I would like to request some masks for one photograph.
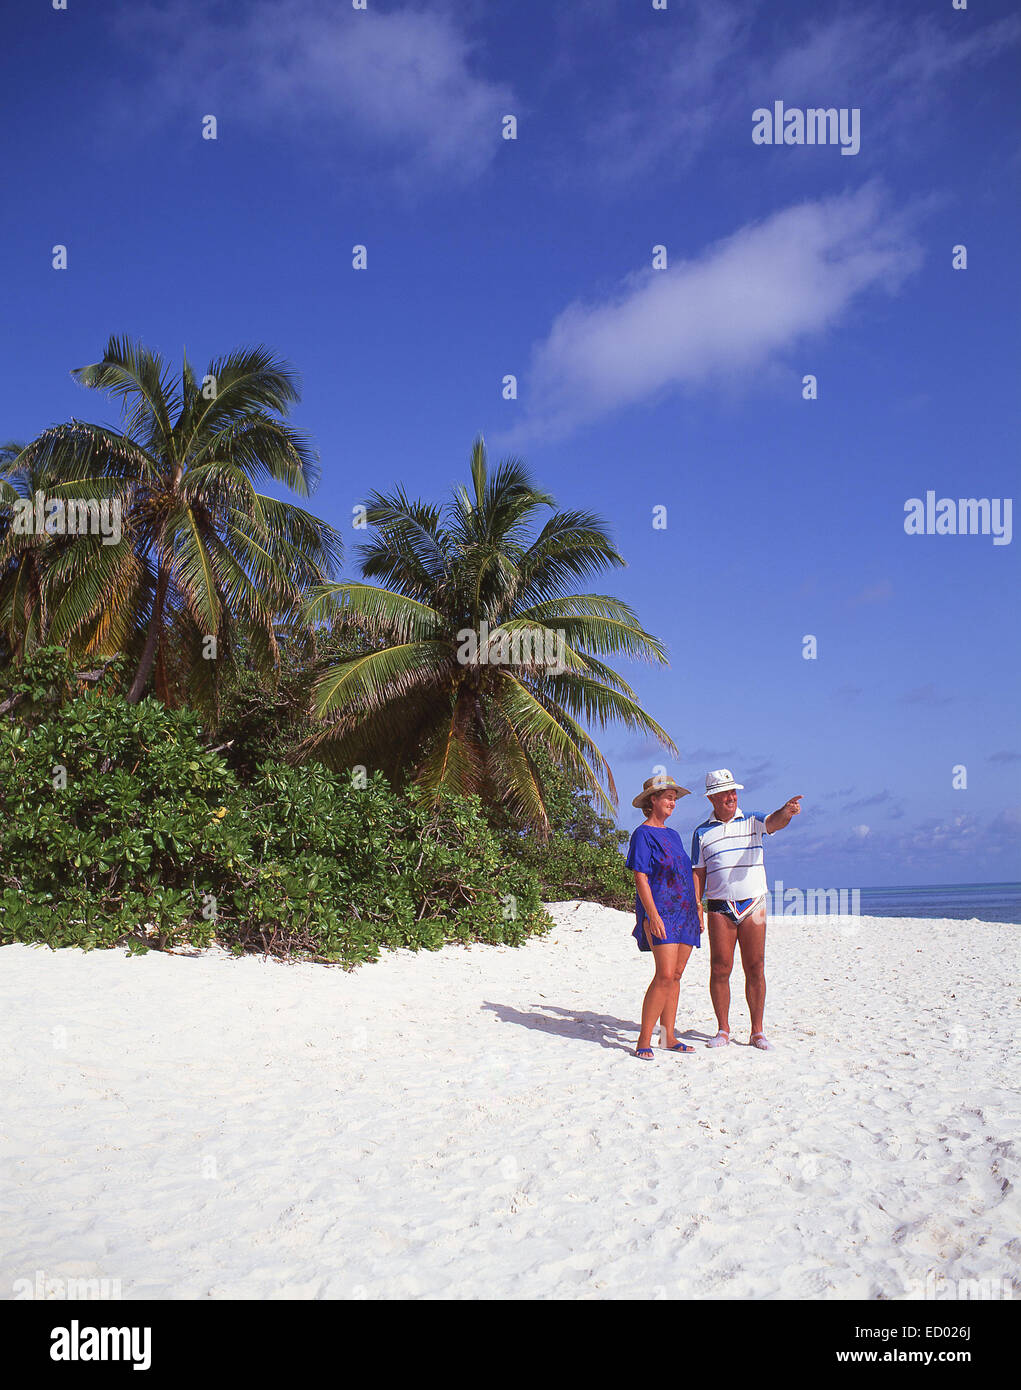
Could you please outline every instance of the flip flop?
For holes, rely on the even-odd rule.
[[[649,1060],[654,1059],[654,1050],[650,1047],[637,1049],[636,1048],[635,1055],[643,1060]]]
[[[667,1050],[673,1052],[682,1052],[687,1053],[694,1052],[694,1048],[685,1044],[682,1042],[677,1042],[671,1047],[663,1047],[663,1050]]]

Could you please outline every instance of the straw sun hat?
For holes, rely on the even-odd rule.
[[[678,797],[689,794],[690,790],[679,785],[672,777],[661,775],[648,778],[644,783],[642,792],[632,800],[633,807],[640,808],[655,794],[666,791],[675,791]]]

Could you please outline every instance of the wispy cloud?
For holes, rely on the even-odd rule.
[[[743,228],[698,256],[661,271],[649,269],[631,275],[612,299],[604,303],[572,303],[558,315],[545,339],[533,350],[523,423],[501,441],[512,447],[537,436],[557,437],[612,410],[654,397],[675,388],[752,373],[810,336],[834,326],[857,298],[876,287],[892,293],[922,261],[905,219],[888,208],[879,186],[871,184],[854,193],[796,205]]]
[[[845,804],[841,809],[845,812],[851,812],[858,811],[867,807],[884,806],[888,809],[889,814],[895,818],[903,813],[903,802],[888,790],[884,789],[880,792]]]
[[[1021,761],[1021,753],[1014,751],[1000,751],[989,756],[988,761],[1006,764]]]
[[[690,163],[709,142],[713,130],[733,99],[734,85],[725,69],[748,48],[751,18],[737,6],[702,0],[690,5],[667,32],[617,30],[615,73],[598,70],[600,122],[583,130],[584,160],[575,162],[574,174],[606,181],[631,180],[668,158],[673,166]]]
[[[350,5],[319,5],[310,0],[261,0],[244,6],[196,5],[189,0],[177,0],[164,7],[135,3],[116,12],[115,33],[131,51],[146,95],[142,118],[154,123],[189,107],[199,116],[211,112],[228,131],[232,121],[307,134],[313,128],[405,175],[467,179],[485,168],[500,147],[500,116],[514,106],[508,86],[480,75],[477,50],[452,13],[440,8],[354,11]]]
[[[983,819],[972,812],[929,818],[906,829],[884,829],[880,834],[867,822],[842,827],[818,836],[798,835],[798,859],[808,867],[816,859],[829,861],[846,853],[855,855],[866,851],[872,870],[881,865],[884,871],[908,867],[922,874],[938,871],[945,873],[949,864],[963,880],[978,867],[990,866],[1002,873],[1003,858],[1016,855],[1021,838],[1021,807],[1008,807],[1002,813]]]
[[[902,703],[919,704],[930,706],[941,706],[952,702],[955,697],[938,695],[932,682],[906,691],[901,698]]]
[[[851,6],[805,19],[792,41],[760,59],[757,81],[792,103],[814,104],[820,90],[829,93],[826,105],[856,97],[858,105],[873,104],[877,117],[887,122],[903,119],[905,106],[935,105],[941,98],[940,80],[954,72],[984,64],[1018,43],[1021,38],[1021,20],[1016,16],[968,28],[942,23],[927,14],[908,17],[887,6]]]
[[[725,749],[709,747],[687,748],[682,744],[680,748],[680,758],[676,775],[683,781],[686,776],[692,789],[704,790],[704,777],[707,771],[723,767],[730,767],[738,781],[750,783],[761,782],[776,771],[773,759],[750,754],[746,759],[733,747]],[[649,761],[653,766],[669,766],[671,760],[665,756],[665,750],[656,741],[636,739],[627,745],[611,749],[607,755],[625,762]]]
[[[807,12],[777,21],[766,3],[689,0],[670,25],[629,35],[623,24],[613,31],[620,75],[606,91],[606,74],[600,70],[598,101],[606,114],[589,132],[590,155],[568,172],[584,177],[596,169],[601,180],[632,179],[665,162],[676,169],[731,138],[738,123],[746,120],[749,140],[752,109],[779,98],[789,105],[857,106],[863,110],[869,139],[880,137],[887,152],[894,142],[916,154],[919,118],[939,104],[948,77],[988,63],[1021,41],[1021,17],[957,25],[926,15],[907,16],[888,6],[805,7]]]
[[[988,837],[992,825],[984,825],[978,816],[971,813],[963,813],[940,820],[935,818],[923,822],[916,830],[906,833],[900,837],[901,847],[906,853],[929,850],[935,850],[941,853],[954,853],[971,852]]]
[[[632,763],[649,761],[656,766],[663,765],[670,759],[667,751],[657,739],[634,737],[626,742],[603,750],[608,757]]]

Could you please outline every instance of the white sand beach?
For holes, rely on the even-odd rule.
[[[164,956],[7,946],[0,951],[0,1070],[2,1077],[0,1298],[16,1298],[20,1279],[115,1278],[123,1298],[804,1298],[899,1298],[952,1295],[959,1280],[1018,1281],[1021,1214],[1018,1199],[1017,926],[940,920],[773,918],[768,931],[766,1028],[776,1052],[749,1048],[741,969],[735,964],[732,1046],[641,1062],[632,1055],[650,965],[629,937],[632,917],[583,902],[553,905],[557,930],[520,948],[450,947],[436,953],[395,952],[355,972],[208,952]],[[707,942],[682,980],[677,1029],[688,1040],[712,1034]]]

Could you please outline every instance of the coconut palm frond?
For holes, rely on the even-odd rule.
[[[480,437],[473,442],[467,485],[456,488],[445,511],[408,498],[402,488],[370,498],[365,516],[377,533],[359,548],[363,578],[376,584],[335,584],[312,592],[303,613],[308,622],[347,621],[382,648],[328,669],[317,684],[315,708],[325,722],[314,743],[320,755],[343,745],[347,757],[357,753],[360,721],[380,718],[391,703],[400,702],[405,728],[415,728],[414,784],[419,794],[436,799],[452,790],[485,792],[498,798],[541,830],[548,822],[537,766],[549,758],[610,810],[616,794],[610,767],[585,727],[620,723],[675,748],[667,733],[643,710],[629,684],[601,657],[666,662],[665,648],[621,599],[574,591],[580,579],[623,564],[601,519],[585,511],[555,512],[531,539],[539,511],[555,508],[554,498],[536,488],[521,459],[509,459],[491,469]]]

